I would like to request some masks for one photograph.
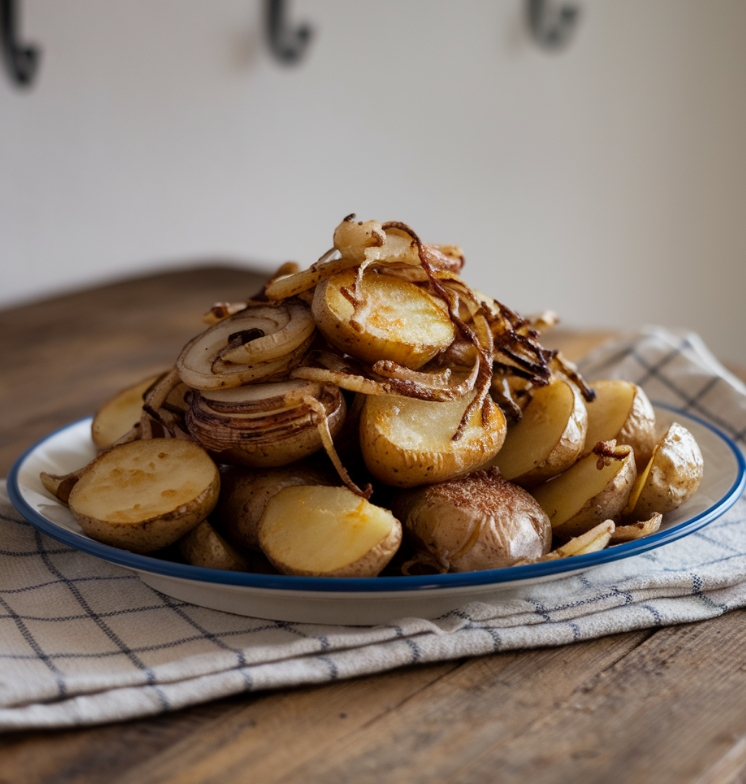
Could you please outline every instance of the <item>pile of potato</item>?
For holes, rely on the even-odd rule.
[[[459,247],[427,245],[402,223],[359,222],[349,215],[334,231],[334,247],[306,271],[286,264],[257,296],[243,303],[218,303],[206,317],[209,327],[186,346],[171,371],[125,390],[103,406],[94,419],[91,436],[101,453],[88,465],[66,476],[41,475],[45,487],[70,508],[84,531],[97,540],[138,553],[178,552],[190,564],[215,568],[316,576],[406,575],[489,569],[586,553],[656,532],[663,516],[695,493],[703,472],[702,455],[692,435],[678,423],[656,435],[654,410],[641,388],[626,381],[600,381],[589,388],[572,365],[539,344],[539,332],[554,323],[551,314],[528,321],[494,299],[469,288],[459,275],[464,259]]]

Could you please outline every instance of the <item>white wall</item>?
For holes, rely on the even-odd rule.
[[[266,53],[258,0],[24,0],[23,37],[44,47],[39,80],[29,93],[18,92],[0,73],[0,302],[9,303],[98,280],[204,257],[250,260],[268,268],[289,257],[307,264],[329,246],[333,226],[346,214],[408,221],[426,241],[461,243],[467,253],[466,279],[522,311],[555,308],[569,325],[625,327],[652,322],[696,328],[722,357],[746,364],[746,92],[746,2],[742,0],[577,0],[585,14],[569,49],[550,55],[533,45],[524,31],[521,0],[300,0],[290,5],[294,21],[311,21],[317,33],[302,66],[282,69]]]

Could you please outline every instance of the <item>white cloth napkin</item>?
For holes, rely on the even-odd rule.
[[[524,588],[518,597],[492,605],[473,603],[433,621],[409,618],[376,627],[355,628],[274,622],[237,616],[190,605],[159,594],[129,572],[62,545],[37,532],[10,506],[3,485],[0,489],[0,730],[96,724],[155,714],[232,694],[329,681],[384,671],[401,666],[538,646],[554,646],[629,630],[703,620],[746,605],[746,501],[743,497],[729,512],[699,532],[648,553],[601,566],[580,575]],[[624,377],[642,384],[652,399],[672,404],[715,423],[743,447],[746,430],[746,387],[722,367],[696,336],[651,328],[597,350],[580,368],[589,377]]]

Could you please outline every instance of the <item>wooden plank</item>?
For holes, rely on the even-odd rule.
[[[361,679],[268,694],[246,695],[153,718],[107,726],[55,732],[28,732],[0,737],[0,784],[98,784],[119,781],[170,781],[185,768],[207,775],[225,765],[225,747],[243,750],[243,758],[236,772],[236,781],[248,766],[253,771],[263,758],[293,750],[296,759],[313,752],[326,742],[332,742],[404,702],[459,666],[457,661]]]
[[[396,711],[404,704],[459,667],[459,662],[448,662],[316,687],[276,693],[231,712],[201,731],[173,746],[145,764],[136,766],[112,780],[112,784],[156,784],[210,781],[234,782],[248,779],[261,783],[273,781],[288,769],[300,765],[323,749],[355,732],[360,731],[383,715]]]
[[[188,739],[114,781],[118,784],[220,784],[246,779],[263,782],[322,782],[441,781],[460,764],[460,757],[451,758],[453,738],[468,739],[472,749],[484,748],[503,734],[516,735],[576,690],[607,669],[646,638],[649,632],[638,632],[562,648],[502,654],[470,660],[437,679],[431,678],[424,689],[413,690],[410,686],[422,677],[418,669],[251,704],[238,714],[232,714],[197,737]],[[391,680],[396,675],[397,689],[407,684],[407,699],[392,700]]]
[[[141,764],[164,749],[201,730],[205,726],[236,709],[235,700],[225,700],[152,718],[91,728],[50,731],[32,731],[6,734],[0,738],[0,784],[103,784],[134,764]],[[259,698],[242,697],[242,701]]]
[[[742,654],[746,640],[746,611],[735,611],[712,621],[662,629],[584,689],[577,691],[557,709],[537,719],[526,732],[497,743],[475,760],[462,755],[463,768],[450,781],[466,784],[494,781],[495,770],[500,770],[500,781],[557,784],[581,781],[585,784],[637,784],[654,781],[658,784],[725,784],[730,781],[742,781],[746,766],[746,679]]]

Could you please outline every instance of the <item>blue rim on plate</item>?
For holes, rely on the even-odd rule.
[[[729,447],[736,461],[737,474],[730,488],[709,507],[681,523],[643,538],[614,546],[598,552],[553,561],[488,570],[427,576],[358,578],[334,578],[269,575],[218,570],[176,563],[133,553],[101,543],[67,529],[44,517],[25,500],[18,484],[19,474],[27,458],[52,437],[91,418],[85,418],[69,424],[47,435],[23,453],[11,468],[7,483],[9,497],[16,510],[37,529],[64,544],[107,561],[135,570],[208,583],[288,591],[303,591],[357,593],[405,592],[516,582],[557,576],[628,557],[662,546],[696,531],[723,514],[736,503],[746,485],[746,462],[738,446],[724,433],[703,419],[665,404],[656,402],[655,406],[680,415],[696,422],[711,431]]]

